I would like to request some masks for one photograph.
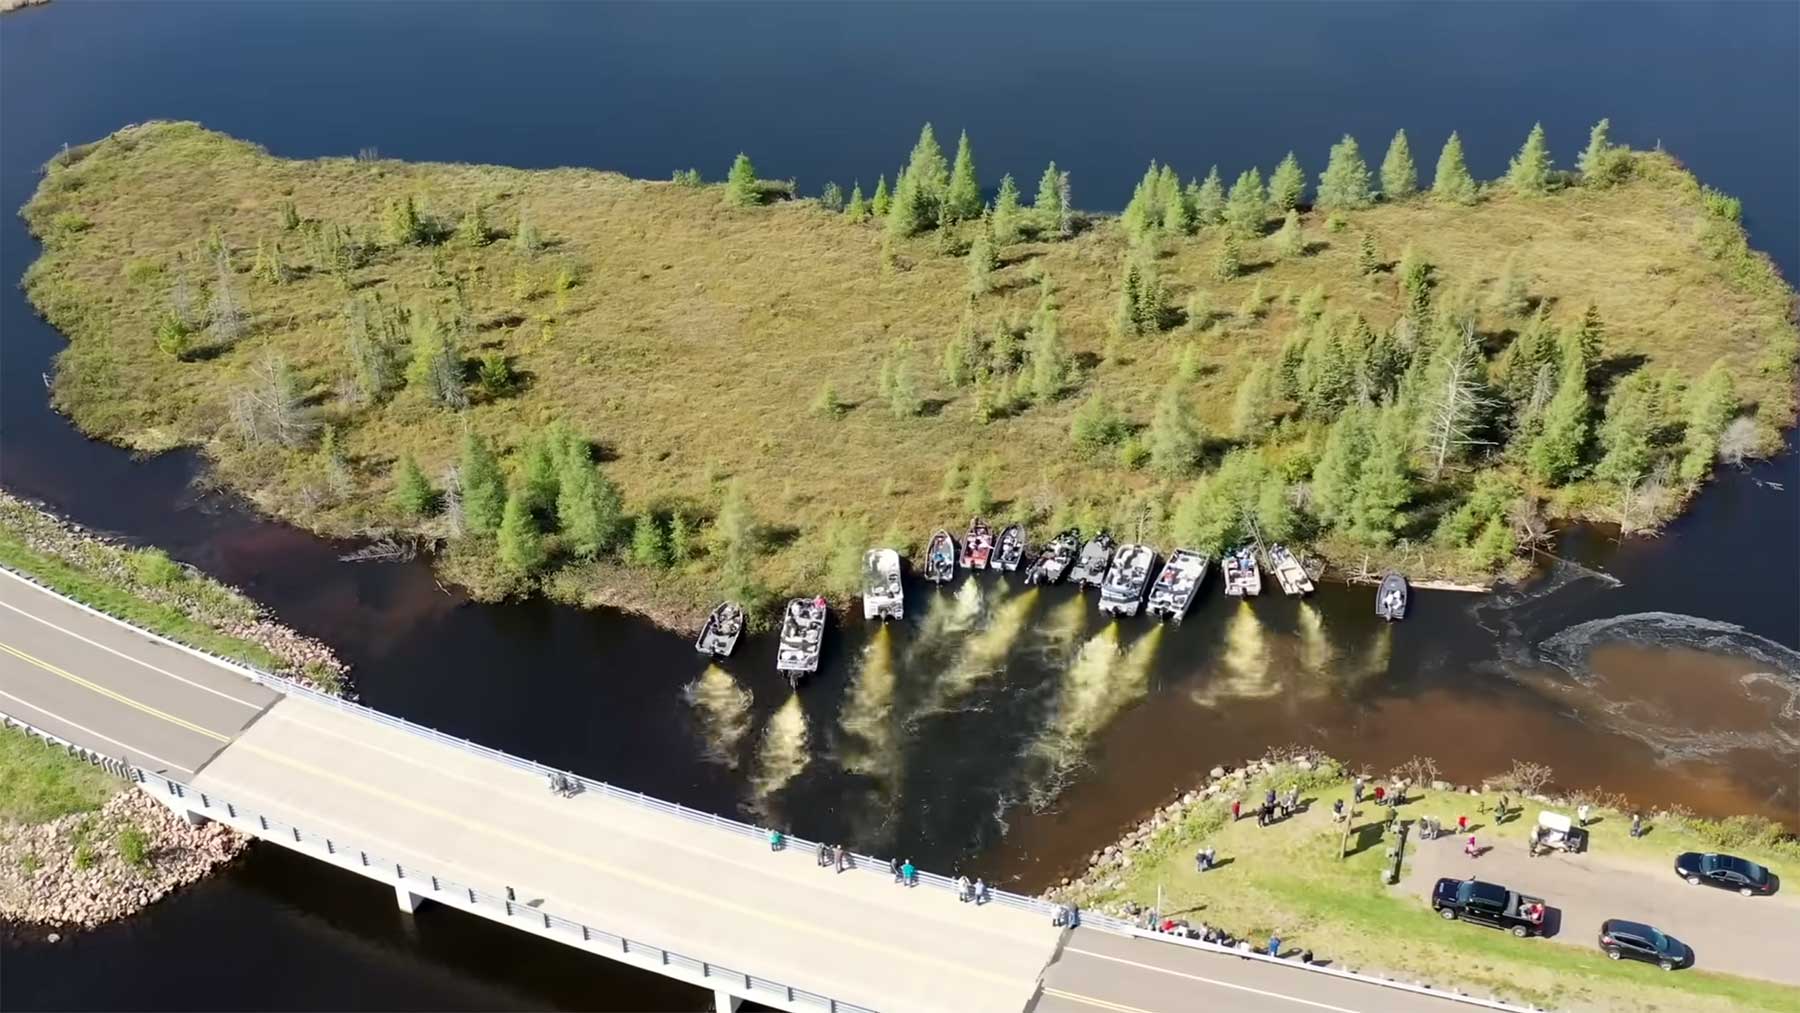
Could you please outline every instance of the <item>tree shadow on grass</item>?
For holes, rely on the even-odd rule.
[[[1345,853],[1346,857],[1355,856],[1381,844],[1384,838],[1384,822],[1372,822],[1353,828],[1351,845]]]

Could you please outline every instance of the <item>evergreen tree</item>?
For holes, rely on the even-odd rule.
[[[1552,164],[1542,124],[1537,122],[1530,132],[1520,151],[1510,162],[1507,179],[1509,183],[1516,192],[1528,195],[1541,195],[1548,192]]]
[[[1294,153],[1290,151],[1277,166],[1269,180],[1269,200],[1277,211],[1286,212],[1295,210],[1304,200],[1305,176]]]
[[[1273,387],[1274,392],[1279,398],[1299,403],[1303,393],[1302,374],[1308,342],[1307,335],[1302,331],[1296,330],[1285,339],[1278,357]]]
[[[529,256],[538,252],[543,247],[543,240],[526,206],[521,204],[517,214],[517,218],[513,235],[513,245],[516,250]]]
[[[1197,225],[1196,213],[1191,193],[1184,191],[1173,168],[1165,164],[1159,183],[1163,210],[1162,230],[1173,235],[1187,235],[1193,233]]]
[[[1602,119],[1592,128],[1588,145],[1578,159],[1578,165],[1584,186],[1605,187],[1619,182],[1630,173],[1631,164],[1628,151],[1622,147],[1613,145],[1609,142],[1610,120]]]
[[[1000,265],[994,238],[991,216],[983,216],[980,227],[966,255],[968,276],[967,289],[971,299],[991,292],[994,282],[993,275]]]
[[[1541,431],[1527,450],[1527,463],[1534,477],[1547,485],[1561,485],[1577,475],[1589,436],[1591,404],[1578,345],[1572,341],[1566,344],[1556,393],[1546,407]]]
[[[1135,258],[1127,256],[1121,272],[1120,291],[1113,322],[1113,333],[1118,336],[1139,336],[1143,334],[1142,322],[1145,318],[1145,287],[1143,275]]]
[[[982,214],[983,204],[971,147],[966,130],[961,135],[945,198],[948,219],[953,222],[958,221],[973,220]]]
[[[911,174],[903,174],[897,183],[885,222],[887,235],[892,238],[905,238],[923,230],[936,220],[936,209],[920,184],[910,178]]]
[[[1198,225],[1207,226],[1221,224],[1225,219],[1226,195],[1218,169],[1216,165],[1211,167],[1207,176],[1194,192],[1193,202],[1195,218]]]
[[[1334,418],[1349,403],[1356,386],[1355,369],[1335,327],[1318,326],[1308,344],[1300,368],[1301,399],[1304,412],[1308,417],[1324,419]]]
[[[731,204],[744,207],[757,205],[762,202],[762,195],[755,169],[751,161],[745,153],[739,152],[735,158],[727,176],[726,193],[727,201]]]
[[[617,538],[623,522],[622,499],[616,486],[605,476],[595,470],[584,447],[566,454],[563,458],[557,503],[557,516],[567,549],[578,558],[592,559],[609,549]]]
[[[279,207],[279,223],[283,231],[297,231],[302,223],[295,204],[292,200],[284,200]]]
[[[972,469],[963,493],[963,511],[973,516],[989,513],[993,507],[989,469],[983,465]]]
[[[1409,243],[1403,250],[1399,264],[1398,273],[1405,304],[1403,316],[1411,325],[1415,333],[1421,333],[1431,317],[1431,280],[1432,265]]]
[[[1309,323],[1322,317],[1325,311],[1327,297],[1323,284],[1316,284],[1301,295],[1296,307],[1296,314],[1300,321]]]
[[[479,200],[472,200],[468,212],[464,214],[458,224],[456,240],[459,244],[469,248],[478,248],[487,244],[491,236],[485,220],[484,212]]]
[[[423,225],[412,197],[391,198],[387,203],[383,218],[383,227],[388,244],[395,247],[415,244],[423,238]]]
[[[1365,460],[1368,456],[1372,440],[1370,414],[1366,408],[1353,407],[1346,410],[1332,423],[1322,452],[1312,471],[1311,486],[1313,511],[1322,524],[1347,530],[1353,523],[1357,490]]]
[[[925,123],[910,155],[901,184],[910,181],[917,191],[922,202],[922,216],[927,221],[935,221],[938,216],[938,208],[945,201],[950,181],[950,169],[930,123]],[[972,157],[968,169],[973,180]],[[977,192],[977,208],[980,199]]]
[[[464,435],[458,471],[458,481],[464,518],[469,529],[476,534],[489,534],[499,527],[507,499],[504,481],[497,461],[487,440],[471,430]]]
[[[1003,244],[1015,241],[1018,237],[1022,212],[1020,192],[1011,175],[1006,173],[1001,179],[992,216],[992,221],[996,240]]]
[[[906,418],[918,415],[923,406],[916,387],[910,355],[903,349],[896,352],[892,368],[888,394],[889,406],[896,418]]]
[[[1205,364],[1202,358],[1200,350],[1196,342],[1190,340],[1184,344],[1177,363],[1177,376],[1183,383],[1190,383],[1198,379],[1204,370]]]
[[[885,219],[891,208],[891,197],[884,174],[878,178],[877,186],[872,195],[870,209],[874,217],[881,219]]]
[[[863,194],[859,182],[855,182],[853,186],[850,196],[844,210],[845,217],[854,222],[860,222],[869,217],[870,211],[869,205]]]
[[[681,511],[677,510],[671,514],[668,542],[669,557],[672,564],[678,566],[689,561],[692,557],[694,533],[692,526]]]
[[[1738,408],[1738,400],[1730,373],[1723,362],[1716,362],[1687,395],[1687,419],[1683,434],[1682,455],[1678,471],[1683,481],[1693,483],[1705,478],[1718,451],[1720,439]]]
[[[1276,250],[1281,257],[1290,258],[1301,256],[1305,249],[1305,240],[1300,224],[1299,213],[1294,210],[1288,210],[1284,218],[1283,223],[1275,237]]]
[[[1274,375],[1265,362],[1256,362],[1239,386],[1234,401],[1233,424],[1239,439],[1249,443],[1261,440],[1268,432],[1272,413]]]
[[[1541,369],[1548,367],[1551,371],[1551,388],[1555,386],[1555,373],[1561,359],[1554,329],[1548,321],[1546,306],[1541,305],[1503,355],[1503,367],[1500,373],[1505,394],[1517,409],[1523,407],[1531,397]]]
[[[629,554],[631,561],[639,566],[661,568],[669,565],[668,553],[662,530],[653,514],[646,511],[638,515],[634,525]]]
[[[436,503],[437,495],[411,454],[404,455],[399,464],[391,502],[401,514],[409,518],[422,518],[432,513]]]
[[[834,212],[840,212],[844,210],[845,200],[843,192],[839,186],[833,181],[826,184],[822,190],[819,199],[820,206],[826,210]]]
[[[1040,403],[1046,403],[1058,397],[1069,378],[1071,364],[1061,338],[1059,316],[1048,277],[1040,283],[1040,299],[1030,327],[1028,349],[1029,361],[1031,366],[1030,389],[1033,398]]]
[[[1319,208],[1332,210],[1362,208],[1372,204],[1371,175],[1354,138],[1346,134],[1340,142],[1331,148],[1327,169],[1321,174],[1315,202]]]
[[[1385,155],[1380,172],[1384,199],[1391,201],[1403,200],[1414,196],[1418,190],[1417,170],[1404,129],[1396,132]]]
[[[546,555],[537,523],[523,495],[515,491],[505,502],[498,530],[498,556],[503,566],[516,576],[529,576],[543,565]]]
[[[1071,421],[1071,437],[1077,448],[1090,455],[1094,455],[1123,439],[1127,430],[1126,424],[1105,400],[1100,391],[1096,388],[1076,411]]]
[[[1379,272],[1382,266],[1382,262],[1377,245],[1373,237],[1365,231],[1362,235],[1359,245],[1358,260],[1358,271],[1365,276],[1371,276]]]
[[[1584,311],[1583,316],[1574,334],[1574,343],[1579,353],[1583,378],[1591,383],[1604,356],[1604,327],[1596,304],[1589,302]]]
[[[1361,398],[1371,403],[1389,402],[1394,399],[1404,367],[1404,357],[1392,329],[1373,334],[1359,365],[1358,391]],[[1359,316],[1356,322],[1360,330],[1368,331],[1368,324]]]
[[[1240,244],[1235,232],[1227,231],[1214,258],[1213,269],[1214,277],[1222,281],[1236,278],[1242,269]]]
[[[1655,383],[1648,370],[1639,369],[1623,379],[1608,398],[1598,436],[1601,456],[1594,472],[1596,478],[1628,490],[1648,476],[1655,459],[1653,440],[1659,427]]]
[[[1045,227],[1055,227],[1063,212],[1062,194],[1062,174],[1058,171],[1056,163],[1051,161],[1041,177],[1034,201],[1033,207],[1045,220]]]
[[[745,497],[741,480],[733,480],[727,488],[711,529],[714,542],[713,552],[720,559],[722,589],[729,600],[750,604],[762,596],[753,572],[753,561],[760,547],[759,529]]]
[[[1518,268],[1516,252],[1507,258],[1503,265],[1501,273],[1493,288],[1489,301],[1494,310],[1506,316],[1513,317],[1523,315],[1530,307],[1526,281]]]
[[[1457,133],[1453,132],[1445,143],[1438,160],[1432,189],[1433,198],[1443,202],[1467,205],[1475,203],[1478,197],[1478,189],[1465,162],[1462,143]]]
[[[1251,168],[1242,172],[1233,185],[1226,203],[1225,214],[1226,223],[1236,235],[1246,238],[1259,236],[1267,218],[1268,202],[1259,169]]]
[[[559,494],[561,465],[553,439],[541,434],[526,444],[516,490],[523,496],[527,508],[537,512],[554,508]]]
[[[1150,452],[1152,465],[1157,472],[1171,477],[1185,475],[1194,467],[1203,445],[1203,438],[1177,382],[1165,387],[1154,413],[1150,429]]]
[[[1404,509],[1415,496],[1415,482],[1410,465],[1410,445],[1404,413],[1396,407],[1382,411],[1375,423],[1367,454],[1361,465],[1352,500],[1350,530],[1354,537],[1366,542],[1385,546],[1393,543],[1404,525]]]

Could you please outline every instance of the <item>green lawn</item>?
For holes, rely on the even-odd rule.
[[[0,823],[27,824],[46,822],[65,815],[95,811],[110,797],[125,786],[125,782],[88,763],[71,757],[60,748],[52,747],[16,728],[0,728]]]
[[[1340,967],[1377,969],[1392,975],[1561,1008],[1675,1011],[1800,1010],[1800,989],[1709,972],[1645,973],[1643,966],[1606,960],[1599,952],[1442,922],[1421,898],[1400,894],[1382,882],[1391,838],[1379,835],[1376,806],[1365,803],[1351,836],[1353,855],[1341,861],[1337,856],[1342,832],[1329,821],[1331,800],[1349,795],[1347,784],[1334,780],[1301,792],[1316,800],[1307,814],[1268,828],[1258,828],[1250,817],[1230,824],[1224,802],[1202,804],[1159,833],[1148,851],[1136,855],[1118,885],[1082,890],[1077,899],[1088,906],[1113,907],[1128,900],[1153,906],[1161,886],[1165,912],[1194,922],[1205,921],[1260,943],[1274,930],[1287,946],[1306,947]],[[1671,825],[1657,829],[1654,847],[1665,859],[1670,848],[1702,844],[1691,831]],[[1193,852],[1207,843],[1215,847],[1223,866],[1202,875],[1194,871]],[[1256,781],[1243,797],[1260,799],[1264,786],[1284,788],[1297,777],[1290,771]],[[1594,829],[1612,850],[1612,814]],[[1451,809],[1426,803],[1411,808],[1408,816]],[[1746,850],[1774,861],[1784,850]],[[1526,820],[1515,820],[1501,834],[1516,834]]]

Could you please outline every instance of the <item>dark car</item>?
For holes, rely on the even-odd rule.
[[[1446,920],[1460,919],[1505,929],[1520,938],[1542,933],[1546,906],[1543,899],[1521,895],[1502,886],[1473,879],[1463,880],[1446,878],[1438,880],[1431,898],[1432,907]]]
[[[1654,963],[1667,972],[1686,963],[1690,952],[1686,945],[1646,924],[1618,919],[1610,919],[1602,923],[1599,939],[1600,948],[1613,960],[1632,959]]]
[[[1735,890],[1745,897],[1771,894],[1775,891],[1776,879],[1765,867],[1738,857],[1722,854],[1689,852],[1677,856],[1674,865],[1675,873],[1693,885],[1704,884]]]

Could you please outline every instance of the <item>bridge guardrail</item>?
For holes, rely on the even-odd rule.
[[[192,801],[199,800],[201,812],[228,825],[254,823],[260,831],[256,836],[291,838],[295,845],[309,845],[347,863],[354,857],[356,864],[391,875],[396,885],[442,904],[469,909],[485,908],[549,932],[565,932],[574,940],[618,949],[619,953],[644,955],[664,965],[682,968],[748,999],[768,998],[815,1007],[828,1013],[877,1013],[870,1009],[594,927],[494,893],[414,867],[300,827],[202,791],[180,781],[77,744],[0,711],[0,726],[17,728],[136,783],[158,788],[192,811]]]

